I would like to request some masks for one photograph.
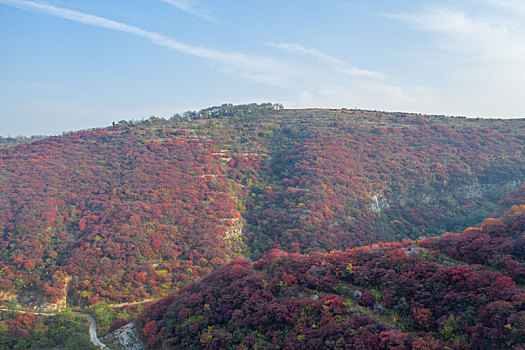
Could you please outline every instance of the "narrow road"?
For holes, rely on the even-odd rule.
[[[41,312],[37,312],[22,310],[15,309],[13,310],[5,308],[0,308],[0,311],[10,312],[21,313],[28,313],[43,316],[53,316],[57,315],[57,313]]]
[[[109,350],[109,349],[105,344],[100,341],[97,335],[97,328],[95,319],[90,315],[85,313],[79,312],[73,312],[73,313],[83,317],[86,318],[89,324],[89,333],[91,342],[96,346],[100,347],[100,348]]]
[[[114,308],[118,308],[126,306],[137,305],[146,303],[157,300],[159,299],[151,298],[147,298],[149,299],[140,300],[142,301],[129,302],[114,304],[108,304],[108,306]]]
[[[111,349],[101,342],[97,335],[97,328],[95,319],[90,315],[86,313],[80,312],[76,312],[72,312],[85,318],[86,318],[89,324],[89,331],[91,342],[96,346],[100,347],[105,350],[109,350]],[[141,301],[132,302],[115,304],[108,304],[109,307],[117,308],[131,305],[135,305],[142,304],[156,300],[157,299],[151,298],[149,299],[145,299]]]

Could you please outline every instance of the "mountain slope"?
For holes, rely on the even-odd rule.
[[[457,262],[439,251],[446,250],[452,252],[468,250],[472,242],[467,239],[451,239],[445,237],[417,242],[381,244],[328,254],[315,253],[308,255],[292,254],[277,250],[270,251],[265,258],[254,263],[236,260],[214,272],[210,276],[147,308],[137,319],[149,346],[179,349],[253,348],[284,349],[442,349],[446,348],[469,349],[522,349],[525,345],[525,288],[517,286],[511,277],[523,282],[522,276],[517,276],[486,261],[479,261],[485,265],[471,265]],[[497,254],[501,247],[500,237],[507,237],[509,244],[521,250],[525,249],[525,206],[515,207],[501,218],[486,220],[476,234],[480,237],[489,236],[484,248]],[[525,267],[524,255],[513,255],[516,264]],[[471,236],[472,228],[455,237]],[[467,256],[465,261],[471,262],[473,257]]]
[[[511,179],[521,182],[523,169],[521,157],[522,144],[519,139],[505,137],[493,131],[466,128],[449,129],[439,125],[416,124],[398,125],[412,121],[400,118],[393,123],[368,126],[346,125],[342,121],[335,125],[325,125],[321,128],[300,126],[301,119],[293,126],[286,126],[280,132],[278,145],[294,143],[275,152],[267,165],[272,176],[253,204],[254,211],[247,216],[260,233],[256,240],[262,244],[261,251],[276,248],[300,252],[337,249],[348,246],[368,244],[383,240],[391,241],[407,237],[415,238],[465,228],[465,223],[474,224],[479,222],[496,208],[494,198],[501,198],[502,192],[513,187]]]
[[[90,130],[0,149],[0,299],[7,300],[15,296],[24,304],[60,308],[66,304],[83,306],[106,300],[113,303],[138,301],[164,295],[206,275],[227,261],[240,257],[257,259],[274,247],[289,252],[324,252],[387,241],[436,235],[476,225],[496,209],[499,201],[522,183],[525,176],[525,120],[478,120],[352,110],[285,110],[270,104],[239,106],[226,105],[174,116],[170,121],[154,118],[139,123],[121,122],[105,129]]]
[[[162,142],[140,140],[139,135],[101,130],[80,133],[65,137],[51,138],[31,144],[3,150],[1,154],[2,180],[1,217],[2,237],[0,241],[2,269],[0,287],[4,290],[42,290],[53,300],[63,296],[66,284],[69,280],[70,298],[78,303],[94,303],[101,297],[116,300],[135,300],[164,291],[171,290],[179,284],[210,271],[240,251],[239,243],[225,240],[225,220],[237,218],[239,214],[229,190],[230,183],[226,176],[228,169],[211,142],[198,142],[184,139]]]

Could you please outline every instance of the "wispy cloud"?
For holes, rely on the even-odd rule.
[[[403,88],[385,83],[377,80],[370,80],[366,83],[361,83],[356,85],[340,84],[334,84],[322,85],[316,88],[308,88],[297,92],[295,96],[288,100],[282,101],[285,106],[295,108],[313,107],[314,108],[339,108],[344,107],[383,110],[411,112],[426,113],[435,113],[442,104],[436,91],[424,87],[408,88]]]
[[[148,31],[136,26],[131,25],[98,16],[37,2],[21,0],[0,0],[0,3],[25,10],[34,11],[88,25],[105,28],[116,31],[128,33],[148,40],[154,44],[161,46],[186,54],[220,63],[240,70],[240,75],[249,78],[252,76],[258,77],[255,81],[262,82],[268,82],[276,81],[275,76],[288,69],[284,64],[264,57],[256,56],[251,56],[236,52],[229,52],[211,49],[203,47],[190,45],[172,39],[164,35]],[[262,76],[266,76],[266,79],[261,79]]]
[[[211,14],[210,9],[202,6],[194,0],[160,0],[160,1],[173,6],[181,10],[199,18],[212,22],[217,22],[215,18]]]
[[[454,106],[455,110],[470,114],[508,116],[523,115],[523,105],[515,102],[522,100],[521,93],[525,88],[525,30],[518,19],[523,13],[524,6],[514,0],[502,0],[501,4],[496,4],[496,0],[486,0],[485,3],[491,5],[487,10],[481,12],[439,7],[426,7],[416,12],[388,14],[386,16],[406,23],[416,29],[430,33],[428,40],[435,44],[429,53],[436,59],[428,61],[442,68],[441,79],[446,79],[449,89],[441,89],[449,106]],[[502,6],[508,10],[513,11],[514,16],[502,16],[500,12]]]
[[[463,12],[440,8],[429,8],[424,11],[416,13],[409,13],[387,14],[388,17],[408,22],[418,29],[429,31],[445,36],[446,40],[439,43],[443,48],[448,48],[464,54],[485,58],[501,57],[510,58],[518,56],[521,58],[525,56],[525,45],[524,36],[513,23],[503,21],[499,18],[483,17],[476,17],[470,16]]]
[[[285,60],[284,58],[274,59],[269,56],[249,55],[238,52],[232,52],[191,45],[175,40],[165,35],[146,30],[140,27],[98,16],[34,1],[22,0],[0,0],[0,4],[4,4],[25,10],[44,14],[92,26],[129,34],[144,39],[153,44],[214,63],[217,69],[228,74],[269,86],[276,86],[281,89],[264,89],[258,90],[247,84],[245,90],[251,90],[255,96],[274,96],[268,100],[280,100],[292,106],[321,106],[330,107],[353,106],[381,109],[428,111],[429,106],[444,105],[436,102],[438,98],[433,91],[425,88],[408,88],[389,81],[392,78],[374,70],[363,69],[316,49],[310,48],[294,43],[274,43],[269,46],[303,56],[298,59]],[[434,31],[441,30],[439,22],[434,23],[432,27],[427,23],[406,15],[397,15],[398,19],[409,21],[416,26]],[[227,89],[217,89],[216,95],[225,100],[230,100],[231,91]],[[314,63],[304,59],[306,57],[313,58]]]
[[[492,5],[505,8],[515,13],[521,14],[525,14],[525,3],[521,0],[484,0],[487,2]]]
[[[350,75],[371,78],[383,78],[384,76],[382,73],[365,69],[361,69],[339,59],[324,53],[316,49],[303,47],[303,46],[296,43],[268,43],[268,46],[285,50],[290,52],[308,55],[326,63],[330,64],[333,68],[342,73]]]
[[[435,94],[431,90],[423,88],[407,89],[388,82],[388,77],[381,72],[359,68],[338,58],[334,57],[314,48],[308,48],[296,43],[266,43],[267,46],[297,54],[312,57],[316,63],[312,66],[305,66],[306,62],[301,62],[301,70],[302,76],[296,79],[292,95],[282,102],[287,106],[294,107],[315,107],[338,108],[345,106],[375,109],[409,110],[409,106],[414,106],[424,101],[429,103],[435,100]]]

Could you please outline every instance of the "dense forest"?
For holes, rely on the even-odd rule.
[[[53,138],[4,150],[1,155],[3,193],[0,217],[4,239],[0,242],[3,273],[0,279],[0,287],[4,290],[42,290],[52,302],[63,296],[66,283],[71,280],[71,299],[80,304],[95,304],[101,297],[116,300],[135,300],[172,289],[176,284],[209,272],[240,250],[239,243],[224,240],[226,221],[239,217],[225,173],[228,169],[222,163],[216,149],[211,144],[182,139],[164,142],[153,141],[145,143],[131,137],[102,130],[77,134],[61,138]]]
[[[344,342],[369,338],[380,344],[383,337],[412,348],[420,342],[452,347],[475,341],[480,335],[478,311],[492,302],[510,302],[513,316],[522,311],[516,286],[511,297],[488,296],[482,284],[470,286],[486,299],[486,303],[470,301],[472,321],[451,311],[445,291],[431,300],[403,294],[387,302],[392,286],[382,285],[380,273],[388,272],[393,281],[402,278],[403,271],[421,267],[421,280],[439,280],[445,290],[452,288],[446,277],[465,264],[484,266],[467,269],[487,283],[506,277],[518,286],[524,284],[522,228],[509,226],[506,220],[522,210],[511,207],[524,204],[525,156],[525,120],[470,119],[358,110],[290,110],[271,104],[228,105],[175,115],[168,120],[153,117],[139,122],[120,121],[107,128],[72,132],[49,138],[1,139],[0,155],[0,303],[5,308],[16,299],[22,309],[47,311],[141,302],[170,296],[139,317],[144,337],[153,346],[164,344],[192,345],[180,334],[200,334],[194,346],[205,346],[199,339],[210,339],[240,346],[305,346],[322,331],[335,340],[335,328],[362,327],[371,330],[364,334],[336,336]],[[247,314],[229,315],[225,308],[245,305],[238,295],[246,287],[244,295],[266,296],[259,314],[276,306],[295,320],[283,318],[273,330],[260,323],[241,328]],[[195,299],[197,288],[220,291],[233,275],[240,289],[224,295],[240,305],[204,303],[226,318],[209,318]],[[207,322],[187,323],[193,330],[158,325],[167,310],[188,303],[181,315],[165,316],[174,322],[201,315]],[[302,274],[325,264],[342,269],[342,273],[324,272],[314,278],[333,275],[325,287],[313,287]],[[301,333],[307,322],[325,315],[342,320],[296,336],[293,340],[282,338],[301,323]],[[446,318],[470,328],[465,334],[446,336],[440,333]],[[513,336],[498,334],[492,344],[518,343]],[[414,308],[430,315],[424,328],[413,315]],[[355,290],[363,294],[373,306],[353,296]],[[336,308],[331,306],[331,295],[342,303]],[[229,317],[241,323],[229,329]],[[406,310],[393,309],[400,302]],[[309,307],[304,316],[297,311]]]
[[[44,316],[27,313],[19,313],[14,309],[0,313],[0,349],[4,350],[13,349],[38,349],[93,350],[98,349],[90,341],[87,322],[81,317],[72,313],[69,309],[57,315]]]
[[[204,279],[149,307],[137,318],[149,346],[183,349],[203,348],[208,349],[252,349],[257,348],[284,349],[522,349],[525,345],[525,240],[525,206],[515,206],[501,218],[487,220],[478,228],[467,229],[463,234],[399,243],[382,243],[341,252],[300,254],[273,249],[264,258],[253,263],[240,258],[219,269]]]

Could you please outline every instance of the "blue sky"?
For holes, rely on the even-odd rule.
[[[525,117],[525,2],[521,0],[392,1],[314,0],[261,1],[161,0],[50,0],[44,1],[0,0],[0,135],[56,134],[64,131],[108,125],[113,121],[146,118],[152,115],[169,118],[173,113],[199,109],[224,103],[281,102],[286,107],[311,107],[358,108],[481,117]]]

